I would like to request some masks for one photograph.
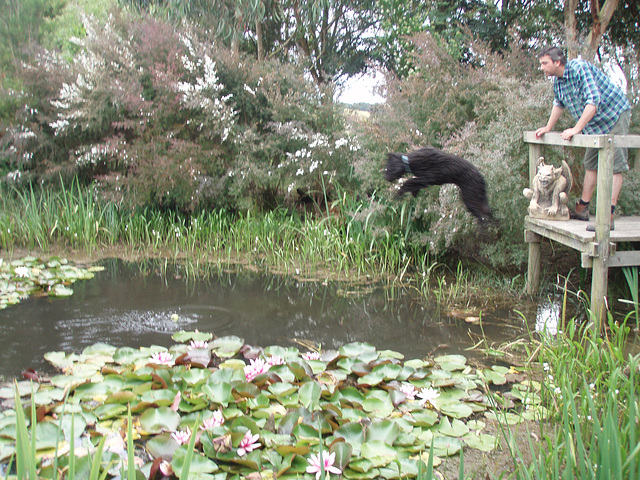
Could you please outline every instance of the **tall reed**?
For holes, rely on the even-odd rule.
[[[388,228],[378,227],[372,213],[363,218],[359,213],[370,207],[345,195],[334,203],[335,214],[328,210],[322,214],[306,215],[282,209],[256,214],[252,212],[233,213],[222,210],[202,212],[189,216],[150,209],[132,209],[110,202],[98,201],[95,191],[74,181],[69,187],[62,185],[56,190],[34,187],[24,190],[2,191],[0,207],[0,246],[6,249],[18,247],[47,251],[54,245],[83,249],[90,253],[103,246],[120,246],[133,252],[215,259],[231,262],[247,261],[283,272],[310,275],[327,272],[346,278],[389,275],[395,276],[418,264],[425,253],[409,246],[407,240],[413,228],[406,204],[399,209],[397,223]]]
[[[543,336],[539,359],[544,367],[542,399],[550,414],[538,445],[530,447],[533,461],[524,465],[522,452],[514,448],[513,452],[516,468],[515,479],[618,479],[637,479],[640,475],[640,380],[640,355],[625,357],[625,346],[629,329],[625,324],[619,326],[609,315],[606,335],[593,331],[591,324],[574,319],[567,322],[566,329],[555,337]]]

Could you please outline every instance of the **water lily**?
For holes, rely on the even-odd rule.
[[[189,349],[207,349],[209,345],[208,342],[200,340],[192,340],[189,345]]]
[[[181,400],[181,391],[178,391],[175,396],[174,399],[174,400],[170,408],[174,411],[178,412],[180,402]]]
[[[316,480],[319,480],[322,473],[322,467],[324,467],[324,472],[328,474],[335,474],[339,475],[343,472],[340,469],[334,466],[335,458],[335,452],[329,453],[323,450],[321,454],[314,455],[312,454],[310,459],[308,459],[309,466],[305,469],[307,473],[316,474]],[[320,459],[320,455],[322,455],[322,460]]]
[[[405,395],[408,400],[415,400],[415,398],[418,393],[418,391],[415,386],[409,383],[403,383],[401,386],[400,391]]]
[[[417,394],[418,398],[419,396],[421,405],[426,406],[429,402],[432,406],[436,406],[434,402],[440,395],[438,391],[430,387],[426,388],[422,388]]]
[[[171,433],[171,437],[180,445],[187,444],[189,441],[191,436],[191,432],[189,428],[187,427],[188,428],[184,431],[178,431]]]
[[[24,266],[19,266],[21,267],[16,267],[14,270],[15,275],[22,278],[30,276],[29,275],[29,268],[28,268]]]
[[[318,352],[306,352],[302,354],[303,359],[308,361],[309,360],[319,360],[320,358],[320,353]]]
[[[243,456],[248,453],[260,447],[260,443],[258,442],[259,434],[253,435],[250,430],[247,430],[237,450],[238,456]]]
[[[159,469],[162,473],[164,475],[167,477],[170,477],[174,475],[174,472],[172,468],[171,463],[165,460],[162,460],[159,466]]]
[[[225,421],[222,413],[220,409],[213,412],[213,416],[204,419],[203,424],[199,427],[203,430],[206,430],[223,425]]]
[[[270,366],[281,365],[285,364],[285,362],[283,358],[277,355],[272,355],[267,358],[267,362]]]
[[[245,366],[244,369],[245,376],[247,381],[250,382],[257,376],[261,374],[265,373],[270,369],[270,365],[260,358],[250,360],[250,365]]]
[[[174,362],[173,361],[173,357],[170,353],[166,352],[156,352],[151,355],[150,361],[157,364],[162,365],[172,366]]]

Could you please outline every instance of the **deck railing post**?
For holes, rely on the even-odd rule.
[[[613,142],[613,136],[608,136],[598,152],[597,200],[596,202],[595,241],[598,246],[598,255],[593,259],[591,300],[591,306],[594,317],[594,327],[596,332],[600,332],[605,323],[607,314],[606,299],[608,284],[608,265],[610,250],[611,202],[613,183],[613,157],[614,153]]]
[[[537,293],[539,287],[540,281],[541,251],[541,238],[536,235],[529,235],[529,232],[525,232],[525,238],[528,243],[529,252],[528,257],[527,282],[525,288],[525,292],[530,295]],[[529,146],[529,186],[533,189],[533,181],[536,174],[538,160],[542,153],[542,145],[530,143]]]

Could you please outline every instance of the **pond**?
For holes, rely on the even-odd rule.
[[[450,353],[463,353],[470,358],[483,356],[479,351],[465,351],[485,337],[490,346],[513,341],[536,328],[536,324],[557,317],[554,305],[518,305],[525,318],[515,312],[516,305],[471,310],[468,317],[443,310],[435,302],[429,307],[414,291],[316,282],[301,282],[291,278],[273,275],[249,273],[225,273],[198,280],[187,278],[180,266],[164,269],[112,259],[100,263],[106,268],[91,279],[73,283],[74,294],[67,298],[34,297],[0,311],[0,374],[8,378],[18,376],[26,367],[48,373],[54,372],[42,356],[48,351],[77,352],[98,342],[131,347],[172,344],[171,335],[181,330],[196,330],[213,333],[216,337],[235,335],[256,346],[296,346],[305,351],[309,344],[333,350],[349,342],[366,342],[378,348],[399,351],[408,359]],[[473,317],[482,314],[482,325]]]

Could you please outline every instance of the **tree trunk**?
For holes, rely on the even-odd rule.
[[[577,56],[579,49],[577,38],[577,23],[575,14],[578,2],[578,0],[566,0],[564,9],[565,25],[565,35],[567,55],[566,53],[567,60],[571,60]]]
[[[606,30],[613,15],[621,0],[606,0],[602,8],[600,8],[598,0],[590,0],[590,5],[592,20],[592,24],[584,54],[586,60],[593,60],[601,41],[603,35]]]
[[[264,51],[263,37],[263,33],[262,22],[258,19],[256,19],[256,26],[255,24],[256,32],[256,37],[257,53],[258,61],[263,61],[265,56]]]

